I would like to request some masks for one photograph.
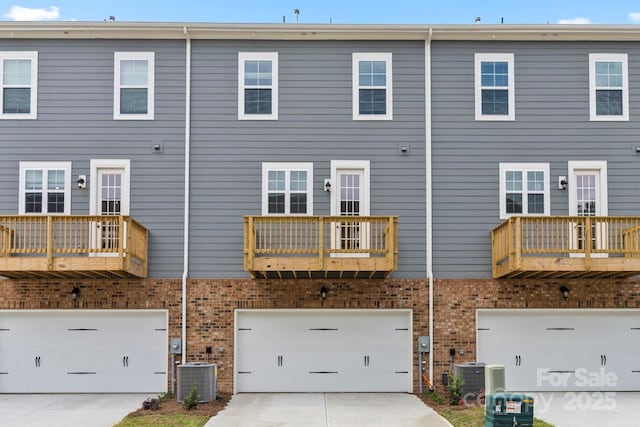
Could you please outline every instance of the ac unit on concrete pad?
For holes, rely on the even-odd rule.
[[[485,395],[496,393],[503,393],[505,390],[505,365],[489,364],[485,366]]]
[[[215,400],[217,389],[217,367],[215,364],[203,363],[187,363],[178,366],[177,377],[177,400],[182,403],[189,394],[194,384],[198,392],[200,404]]]
[[[454,364],[454,377],[459,375],[464,382],[461,391],[462,399],[468,402],[469,401],[476,400],[485,388],[485,363],[473,362],[469,363]]]

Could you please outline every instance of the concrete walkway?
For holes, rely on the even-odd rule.
[[[147,397],[156,397],[148,394],[0,394],[0,426],[6,427],[111,427],[129,413],[139,408]]]
[[[224,410],[210,420],[204,427],[282,427],[289,426],[312,427],[354,427],[361,426],[376,427],[451,427],[451,424],[426,405],[413,394],[391,393],[286,393],[279,394],[249,393],[235,395]]]

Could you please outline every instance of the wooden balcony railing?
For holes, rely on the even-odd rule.
[[[308,277],[312,278],[341,277],[367,278],[386,277],[397,268],[397,217],[361,216],[354,217],[334,216],[244,216],[244,262],[245,270],[250,272],[253,277]]]
[[[148,230],[129,216],[29,215],[0,216],[0,275],[13,278],[32,277],[147,277],[147,252]]]
[[[519,216],[510,218],[492,230],[492,272],[494,278],[505,277],[627,277],[640,274],[640,217],[599,217],[571,216],[531,217]]]

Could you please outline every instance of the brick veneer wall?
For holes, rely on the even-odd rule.
[[[579,308],[583,309],[596,308],[640,308],[640,281],[623,279],[528,279],[524,280],[510,279],[437,279],[434,284],[434,360],[434,384],[442,388],[441,374],[451,370],[451,360],[449,356],[449,349],[456,348],[455,363],[476,361],[476,308]],[[569,298],[565,301],[559,289],[564,285],[570,290]]]
[[[188,283],[187,336],[187,357],[190,362],[207,360],[219,366],[218,388],[224,392],[231,392],[233,387],[233,364],[234,309],[286,308],[413,309],[414,344],[418,335],[428,335],[428,288],[425,279],[355,280],[263,280],[241,279],[190,279]],[[167,309],[169,313],[169,337],[179,337],[181,333],[181,283],[178,279],[110,280],[0,280],[0,309]],[[80,287],[80,297],[76,303],[72,302],[71,291],[74,287]],[[327,299],[322,302],[319,291],[324,285],[329,291]],[[206,355],[206,346],[212,346],[212,355]],[[418,383],[414,372],[414,384]]]

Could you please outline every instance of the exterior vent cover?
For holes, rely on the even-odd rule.
[[[177,400],[182,403],[190,392],[194,384],[198,390],[199,402],[204,403],[215,400],[217,390],[216,365],[205,363],[189,363],[178,366],[177,377]]]
[[[505,369],[504,365],[485,365],[485,391],[486,395],[493,393],[501,393],[505,391]]]
[[[485,386],[485,363],[463,363],[454,365],[454,376],[460,375],[463,381],[464,379],[464,384],[461,389],[462,399],[466,402],[475,400],[484,392]]]

